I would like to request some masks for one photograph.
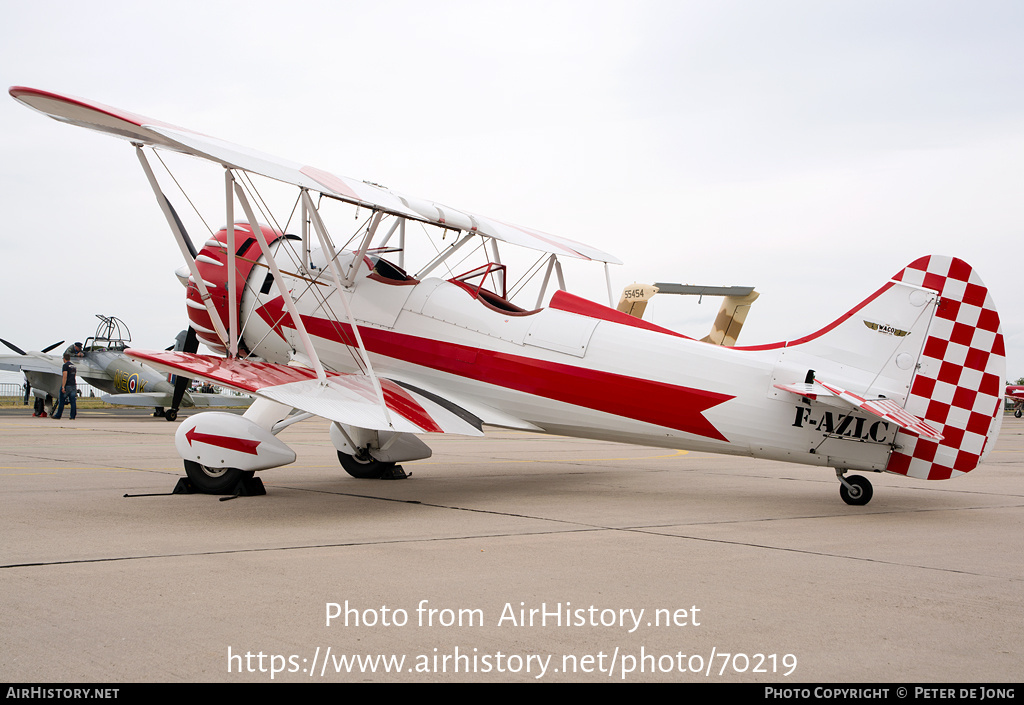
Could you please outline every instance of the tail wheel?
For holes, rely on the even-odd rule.
[[[853,506],[862,506],[868,504],[873,495],[873,489],[869,480],[863,476],[853,475],[845,478],[850,487],[845,484],[840,484],[840,495],[844,502]]]
[[[253,477],[255,471],[246,471],[236,468],[214,468],[205,466],[193,461],[185,460],[184,465],[188,477],[195,488],[201,492],[209,494],[225,494],[233,491],[241,480]]]
[[[1018,408],[1019,409],[1015,410],[1014,415],[1017,418],[1021,418],[1023,414],[1024,416],[1024,411]]]
[[[395,467],[395,462],[384,462],[376,460],[370,457],[363,459],[337,451],[339,461],[345,471],[353,477],[360,479],[379,479],[389,470]]]

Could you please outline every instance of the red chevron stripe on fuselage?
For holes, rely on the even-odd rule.
[[[704,437],[728,442],[727,438],[703,416],[703,412],[733,398],[729,395],[506,353],[361,326],[360,333],[368,350],[373,353],[489,384],[669,428]],[[354,345],[351,327],[347,324],[305,315],[301,319],[308,334],[348,346]],[[289,315],[282,311],[282,302],[279,296],[256,311],[271,326],[294,327]]]

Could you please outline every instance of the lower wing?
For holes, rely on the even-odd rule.
[[[102,401],[109,404],[128,406],[151,407],[171,407],[173,403],[173,393],[125,393],[123,394],[108,394],[101,397]],[[193,393],[185,393],[181,403],[182,407],[213,407],[224,408],[249,406],[253,400],[248,396],[239,396],[209,393]]]
[[[370,429],[414,433],[451,433],[479,436],[483,433],[470,415],[441,399],[431,398],[386,379],[379,379],[387,411],[382,408],[371,380],[367,375],[328,373],[326,381],[320,381],[309,368],[180,352],[132,350],[125,351],[128,356],[165,372],[186,375],[273,401],[344,424]]]

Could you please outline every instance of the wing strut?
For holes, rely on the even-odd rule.
[[[415,276],[416,279],[422,279],[425,277],[455,252],[475,237],[476,233],[466,233],[461,239],[454,243],[449,247],[443,250],[432,260],[419,271]]]
[[[614,307],[614,299],[612,289],[611,278],[610,273],[609,262],[604,262],[604,268],[607,290],[609,303],[609,307]]]
[[[536,304],[533,309],[538,309],[541,307],[553,269],[557,260],[554,254],[549,255],[547,265],[545,269],[545,273],[542,281]]]
[[[342,283],[346,289],[351,288],[360,264],[363,260],[383,216],[383,212],[376,211],[367,229],[367,233],[364,237],[357,255],[353,260],[348,272],[342,281]]]
[[[135,143],[136,153],[160,207],[163,212],[188,267],[220,340],[227,344],[228,336],[221,318],[214,305],[205,283],[198,271],[194,257],[191,253],[191,243],[187,240],[183,229],[169,202],[162,192],[150,165],[143,152],[141,145]]]
[[[232,358],[237,357],[238,349],[238,313],[236,287],[236,248],[234,218],[234,203],[233,194],[234,178],[230,168],[225,168],[225,194],[227,231],[228,303],[229,320],[228,325],[229,338],[228,347],[228,356]],[[254,232],[257,239],[261,239],[258,233]]]
[[[337,266],[336,253],[317,210],[314,206],[307,190],[303,189],[301,195],[303,205],[311,219],[321,246],[327,255],[327,259],[330,271],[341,300],[343,304],[358,347],[359,353],[379,401],[386,422],[393,427],[393,425],[385,399],[382,387],[374,371],[350,306],[348,292],[342,285],[342,279]],[[402,222],[404,228],[404,218]]]
[[[399,232],[399,239],[398,266],[404,270],[405,266],[404,262],[406,237],[406,217],[398,217],[398,218],[380,244],[381,248],[385,247],[396,230],[396,228]]]
[[[322,385],[327,383],[325,371],[314,348],[289,291],[285,285],[279,268],[269,246],[262,237],[256,237],[270,271],[281,295],[282,300],[286,306],[301,340],[304,350],[312,363],[318,379]],[[254,233],[260,233],[260,227],[249,203],[240,184],[234,182],[234,191],[245,213],[249,223]],[[234,229],[232,224],[230,231]]]

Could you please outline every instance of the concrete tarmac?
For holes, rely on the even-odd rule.
[[[32,418],[24,407],[0,409],[0,680],[7,682],[228,682],[489,681],[855,683],[1019,682],[1024,662],[1024,437],[1024,421],[1007,416],[996,448],[983,465],[964,478],[934,483],[871,473],[875,497],[865,508],[844,505],[833,471],[790,464],[492,430],[485,438],[433,437],[433,458],[405,466],[414,476],[402,481],[354,480],[339,467],[325,420],[302,421],[279,435],[300,457],[292,466],[261,473],[268,494],[222,501],[214,496],[168,494],[184,471],[172,444],[176,425],[129,410],[83,410],[75,421]]]

